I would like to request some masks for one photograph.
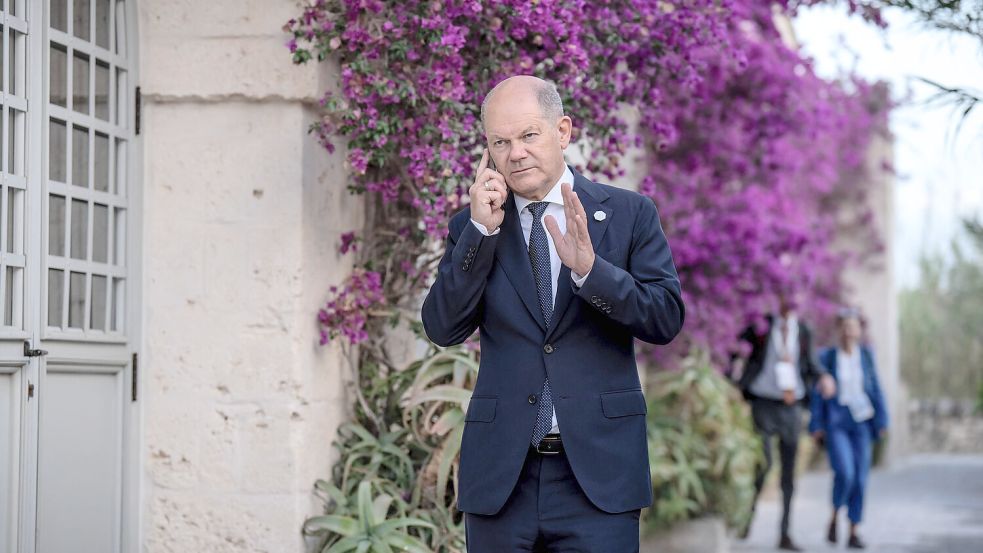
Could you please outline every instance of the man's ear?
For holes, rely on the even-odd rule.
[[[561,148],[566,149],[570,142],[572,133],[572,119],[568,116],[562,116],[557,123],[557,130],[560,140]]]

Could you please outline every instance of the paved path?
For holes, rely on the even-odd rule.
[[[887,468],[875,470],[868,485],[868,498],[860,534],[868,544],[868,551],[875,553],[983,553],[983,455],[917,455],[898,462]],[[792,514],[792,537],[805,551],[824,552],[845,550],[846,521],[845,512],[841,514],[840,543],[834,547],[824,540],[830,513],[829,503],[831,474],[827,472],[806,474],[798,479]],[[735,540],[730,549],[735,553],[756,553],[776,551],[780,506],[776,497],[763,497],[749,537],[746,541]]]

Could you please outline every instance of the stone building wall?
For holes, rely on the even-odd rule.
[[[337,348],[319,346],[315,311],[350,268],[350,261],[335,252],[339,235],[359,224],[362,203],[345,191],[344,150],[329,156],[305,130],[316,115],[316,102],[326,83],[334,82],[330,67],[293,67],[280,26],[300,11],[297,3],[286,0],[159,0],[139,3],[140,84],[143,96],[143,253],[145,293],[141,369],[143,375],[141,521],[142,549],[149,552],[302,551],[304,546],[300,530],[303,520],[321,508],[310,493],[314,480],[327,475],[336,456],[330,442],[348,407],[343,384],[346,368]]]
[[[868,202],[874,213],[874,224],[885,248],[876,260],[861,267],[852,267],[845,276],[852,302],[859,306],[867,320],[866,335],[875,356],[879,380],[887,400],[890,422],[886,461],[903,456],[909,449],[908,440],[907,395],[900,377],[898,303],[893,259],[895,251],[894,175],[882,167],[893,166],[893,139],[888,136],[876,136],[867,152],[866,165],[872,180],[868,184]],[[842,244],[849,247],[852,236],[845,234],[839,238]]]

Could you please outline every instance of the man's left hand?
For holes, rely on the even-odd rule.
[[[588,230],[586,213],[577,195],[569,184],[563,183],[561,187],[564,203],[564,208],[566,220],[566,234],[561,234],[558,224],[553,216],[547,215],[544,219],[545,226],[552,238],[558,255],[562,263],[571,269],[573,273],[580,275],[587,275],[593,267],[595,256]]]
[[[783,390],[783,400],[785,404],[790,406],[796,403],[795,393],[794,390]]]

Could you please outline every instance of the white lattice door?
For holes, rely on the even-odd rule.
[[[135,251],[133,154],[135,134],[132,0],[0,0],[2,37],[2,174],[0,178],[0,449],[0,550],[22,553],[136,551],[136,381],[134,377],[135,295],[132,285]]]

